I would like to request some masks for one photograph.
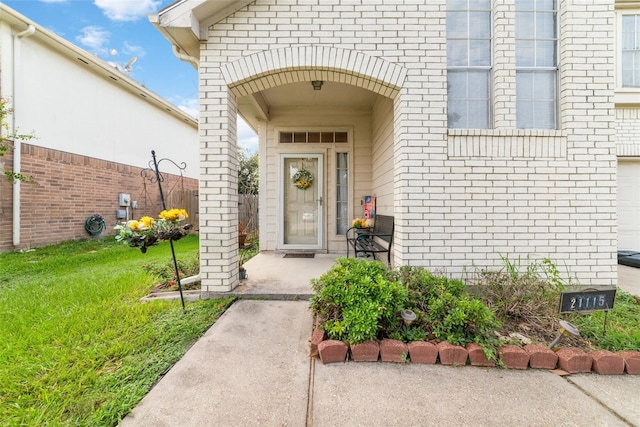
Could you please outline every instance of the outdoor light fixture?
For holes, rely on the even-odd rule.
[[[405,325],[409,326],[416,318],[416,314],[411,310],[409,309],[405,309],[401,311],[401,316],[405,324]]]
[[[575,326],[569,322],[562,320],[559,321],[560,326],[558,334],[556,338],[552,342],[549,346],[551,349],[559,343],[562,339],[564,337],[571,335],[576,336],[580,336],[580,334],[576,326]]]
[[[315,80],[311,82],[314,90],[321,90],[321,89],[323,85],[323,81],[319,80]]]

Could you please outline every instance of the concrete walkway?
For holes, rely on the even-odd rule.
[[[308,357],[308,342],[311,332],[311,315],[306,301],[262,301],[240,300],[231,307],[166,375],[123,422],[122,426],[384,426],[446,425],[493,426],[640,426],[640,376],[603,376],[588,374],[561,377],[546,371],[533,370],[521,371],[466,366],[457,368],[438,365],[371,363],[352,362],[326,365]]]
[[[311,334],[312,320],[307,301],[239,300],[224,314],[151,391],[122,423],[122,427],[163,426],[495,426],[640,426],[640,376],[602,376],[595,374],[584,374],[561,377],[544,370],[515,371],[496,368],[458,367],[431,365],[350,362],[326,365],[308,356],[308,341]],[[288,292],[284,283],[274,280],[267,288],[269,296],[281,291],[286,295],[304,293],[304,288],[296,284]],[[640,284],[640,269],[627,271],[621,288],[633,292]],[[258,296],[257,283],[245,288],[251,296]],[[255,274],[260,267],[255,263],[251,270]],[[265,259],[273,267],[277,260]]]

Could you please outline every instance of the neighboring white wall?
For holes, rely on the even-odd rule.
[[[150,96],[148,91],[133,94],[108,77],[95,73],[96,64],[86,64],[61,52],[42,42],[37,31],[35,35],[15,40],[18,63],[12,64],[13,58],[11,28],[4,21],[1,26],[2,60],[2,97],[13,97],[11,86],[15,81],[15,121],[21,132],[34,132],[38,139],[30,141],[35,145],[139,167],[148,167],[152,148],[159,158],[169,158],[179,163],[184,162],[188,165],[184,176],[198,178],[198,136],[197,125],[192,121],[187,122],[149,102],[141,95]],[[120,80],[129,78],[114,69],[113,75]]]

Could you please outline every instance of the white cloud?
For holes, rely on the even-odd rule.
[[[178,108],[188,114],[195,118],[198,118],[198,101],[197,97],[192,99],[183,99],[177,103]]]
[[[77,36],[76,39],[79,43],[95,51],[102,51],[106,48],[104,46],[109,42],[110,32],[100,27],[96,26],[88,26],[81,30],[82,34]]]
[[[160,8],[161,2],[160,0],[94,0],[94,4],[101,9],[104,15],[109,19],[115,21],[134,21],[144,17],[148,14],[157,12]]]
[[[257,134],[253,130],[240,116],[237,116],[237,137],[238,145],[241,149],[246,150],[251,154],[256,153],[259,148],[259,142]],[[178,108],[195,118],[198,118],[198,98],[189,98],[191,99],[172,100],[171,102],[178,106]]]
[[[127,55],[133,55],[138,57],[142,57],[146,55],[146,52],[142,46],[138,46],[129,44],[129,42],[125,41],[124,44],[124,48],[123,46],[122,52]]]
[[[240,116],[237,116],[237,132],[238,146],[242,149],[247,150],[250,154],[257,153],[259,146],[258,137],[256,133],[246,123]]]

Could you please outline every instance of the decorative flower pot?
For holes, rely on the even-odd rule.
[[[247,272],[246,269],[240,269],[239,272],[239,278],[240,280],[244,280],[248,278]]]

